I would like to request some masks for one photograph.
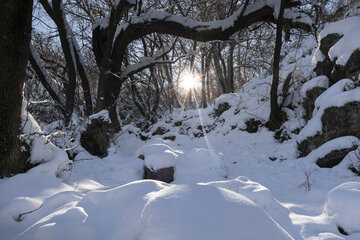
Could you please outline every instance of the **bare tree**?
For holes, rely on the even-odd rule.
[[[33,1],[29,0],[2,0],[0,3],[0,34],[1,38],[0,45],[0,51],[2,55],[0,59],[0,132],[0,177],[8,176],[15,173],[22,172],[27,170],[27,165],[20,148],[20,139],[19,141],[21,118],[22,94],[25,78],[25,74],[28,56],[31,33],[31,26]]]
[[[65,112],[65,121],[68,123],[70,120],[74,107],[75,100],[76,78],[78,72],[81,80],[85,100],[86,104],[86,114],[88,115],[92,114],[93,109],[92,104],[91,89],[90,91],[89,80],[85,68],[81,53],[77,42],[71,29],[66,17],[62,0],[55,0],[50,3],[46,0],[40,0],[40,2],[44,8],[47,13],[55,23],[57,27],[61,44],[66,62],[66,66],[68,78],[66,93]]]
[[[93,47],[97,63],[100,69],[99,85],[97,98],[96,111],[108,108],[114,129],[119,129],[115,103],[120,91],[122,85],[127,77],[123,68],[124,64],[125,54],[130,43],[147,35],[153,33],[168,34],[191,39],[203,42],[215,40],[227,40],[236,32],[247,27],[256,22],[266,21],[277,22],[274,16],[274,8],[261,1],[255,1],[256,4],[249,5],[245,5],[228,18],[218,21],[214,24],[204,22],[200,22],[166,12],[152,9],[144,13],[140,13],[136,15],[131,15],[129,10],[135,7],[135,3],[125,0],[120,0],[118,4],[113,6],[108,17],[93,30]],[[295,27],[309,30],[311,28],[305,23],[299,22],[293,19],[283,19],[291,27]],[[290,8],[300,4],[289,1],[285,1],[284,8]],[[291,16],[296,16],[295,12]]]
[[[274,55],[273,68],[273,76],[270,95],[271,107],[270,117],[267,125],[268,125],[269,129],[274,130],[281,126],[281,121],[280,110],[278,104],[278,87],[279,83],[280,57],[282,42],[282,35],[284,20],[284,11],[286,2],[285,0],[281,0],[280,10],[277,22],[276,35],[276,39]]]

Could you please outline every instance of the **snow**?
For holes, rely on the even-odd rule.
[[[172,123],[183,119],[183,125],[196,129],[200,122],[199,114],[205,114],[203,121],[216,121],[211,115],[215,105],[201,111],[185,111],[178,110],[171,115],[172,121],[166,118],[158,124],[171,130],[167,133],[176,136],[176,141],[164,140],[156,135],[145,142],[138,139],[135,134],[138,130],[132,126],[125,126],[122,132],[114,136],[114,140],[107,157],[100,159],[90,155],[83,150],[75,157],[75,162],[69,165],[65,152],[58,150],[53,153],[52,160],[35,167],[26,173],[0,180],[0,192],[7,192],[0,199],[0,239],[62,239],[66,238],[95,239],[237,239],[321,239],[344,239],[337,229],[336,224],[322,213],[328,191],[343,183],[360,181],[344,166],[338,166],[338,172],[318,168],[313,162],[302,159],[296,159],[296,144],[294,139],[281,144],[273,139],[273,133],[262,128],[256,133],[251,134],[237,129],[230,130],[225,134],[221,129],[225,126],[219,124],[202,138],[179,134],[178,130],[183,126],[174,127]],[[175,168],[175,181],[171,184],[148,180],[135,181],[142,178],[143,168],[152,153],[154,157],[150,164],[164,166],[157,156],[166,156]],[[256,89],[263,91],[263,86],[256,82],[246,86],[251,89],[251,94],[247,91],[242,95],[243,101],[238,101],[237,95],[224,96],[217,101],[231,102],[232,107],[223,114],[228,113],[228,118],[235,114],[233,108],[245,107],[245,101],[254,97]],[[310,192],[304,194],[304,169],[313,169],[311,177],[313,184]],[[354,232],[348,239],[357,239],[360,235]],[[144,154],[145,161],[138,158],[139,154]],[[270,161],[268,157],[276,157],[276,161]],[[249,106],[255,107],[255,100]]]
[[[188,239],[207,239],[211,240],[220,239],[293,239],[263,211],[250,200],[240,194],[225,189],[202,185],[173,185],[156,192],[152,192],[147,195],[147,202],[142,213],[144,228],[145,228],[140,238],[145,240]]]
[[[355,50],[360,49],[360,43],[359,39],[360,37],[360,33],[358,30],[360,26],[360,16],[353,16],[339,21],[328,24],[325,27],[319,34],[319,42],[329,34],[338,34],[342,36],[340,40],[333,45],[328,52],[329,57],[333,62],[336,58],[336,64],[339,65],[345,66],[351,55]],[[318,49],[313,61],[315,64],[324,60],[324,57],[320,50]]]
[[[346,233],[350,234],[356,232],[360,233],[360,210],[359,212],[360,204],[360,182],[349,182],[342,184],[333,189],[328,193],[326,203],[324,208],[324,212],[328,217],[332,221],[338,226],[344,229]]]
[[[242,195],[226,189],[202,185],[170,185],[155,181],[150,180],[135,182],[109,190],[93,191],[87,194],[78,203],[70,202],[52,214],[41,219],[20,235],[18,239],[59,239],[79,237],[83,239],[115,239],[119,238],[148,240],[155,239],[231,239],[239,239],[239,237],[247,239],[293,239],[257,205]],[[77,231],[67,231],[71,228]],[[263,231],[258,231],[259,227]]]

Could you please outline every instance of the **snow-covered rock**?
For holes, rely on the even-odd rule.
[[[143,156],[145,164],[146,167],[152,170],[158,170],[163,168],[174,167],[176,164],[176,158],[177,160],[179,154],[182,154],[182,152],[178,151],[163,143],[153,143],[151,144],[147,144],[142,147],[135,153],[137,157],[142,156]]]
[[[324,75],[328,76],[331,82],[334,83],[339,80],[348,77],[356,76],[360,69],[359,65],[360,61],[360,33],[358,30],[360,26],[360,16],[352,16],[339,21],[328,24],[325,27],[319,34],[319,45],[313,57],[313,64],[316,65],[315,72],[319,75]]]
[[[336,60],[336,65],[345,65],[349,59],[351,55],[355,50],[360,49],[360,33],[358,30],[360,26],[360,16],[353,16],[339,21],[327,24],[324,29],[320,32],[318,40],[320,41],[324,38],[330,34],[338,34],[342,36],[340,40],[335,43],[329,50],[328,55],[332,61]],[[320,48],[319,46],[313,60],[316,63],[323,60],[324,57],[319,53]]]
[[[345,136],[330,140],[311,152],[311,153],[304,158],[308,161],[316,162],[318,166],[323,167],[333,167],[340,163],[347,154],[351,151],[357,148],[360,143],[358,138],[353,136]]]
[[[358,120],[360,116],[360,87],[355,88],[353,81],[347,79],[343,79],[332,86],[319,96],[315,102],[315,108],[313,113],[313,117],[301,131],[297,137],[297,141],[299,144],[300,156],[306,156],[311,151],[325,143],[326,141],[343,136],[353,136],[360,137],[359,133],[360,125]]]

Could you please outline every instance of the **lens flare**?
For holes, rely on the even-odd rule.
[[[186,91],[189,91],[200,87],[201,86],[200,77],[197,75],[193,73],[194,74],[189,73],[185,73],[181,76],[179,84],[180,88]]]

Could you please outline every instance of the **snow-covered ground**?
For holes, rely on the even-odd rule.
[[[235,129],[226,134],[214,131],[201,138],[190,137],[169,131],[177,137],[174,142],[154,137],[145,143],[125,131],[117,136],[115,144],[111,148],[108,157],[101,159],[92,156],[85,152],[79,153],[69,171],[59,171],[56,166],[45,163],[25,173],[0,181],[0,207],[0,239],[187,239],[292,239],[360,239],[360,216],[359,212],[360,194],[360,180],[344,167],[340,169],[321,169],[308,159],[296,159],[296,147],[294,139],[281,144],[273,139],[273,133],[262,128],[256,133],[249,133]],[[159,158],[166,151],[170,149],[176,153],[175,164],[175,181],[170,184],[149,180],[141,180],[144,163],[136,154],[147,146],[152,146],[150,152],[154,158],[157,145]],[[338,224],[352,235],[344,236],[337,230]],[[306,190],[308,180],[311,188]],[[272,162],[269,157],[278,159]],[[65,162],[67,156],[62,156]]]

